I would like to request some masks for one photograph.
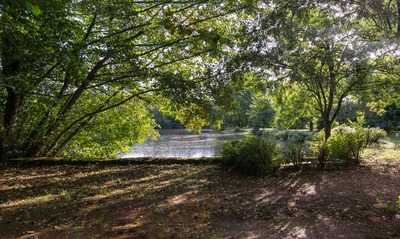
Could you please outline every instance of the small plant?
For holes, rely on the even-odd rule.
[[[369,128],[365,129],[366,144],[367,146],[376,145],[379,143],[379,139],[380,140],[387,136],[387,134],[385,130],[378,128]]]
[[[275,158],[277,150],[276,143],[272,140],[254,136],[251,136],[244,139],[232,141],[224,144],[222,151],[222,164],[226,166],[231,167],[246,175],[258,176],[272,173],[279,166],[279,162]]]

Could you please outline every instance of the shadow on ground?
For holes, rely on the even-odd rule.
[[[318,172],[309,170],[301,172],[283,173],[277,177],[255,178],[244,178],[232,172],[225,171],[214,165],[198,164],[100,164],[65,165],[53,164],[47,165],[35,164],[25,167],[20,164],[10,164],[0,166],[0,238],[94,238],[352,238],[400,238],[400,224],[394,217],[394,204],[400,192],[400,161],[381,164],[373,160],[373,164],[366,162],[362,167],[337,171]]]

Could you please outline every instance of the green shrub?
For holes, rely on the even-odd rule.
[[[366,145],[369,146],[376,144],[378,144],[380,139],[382,139],[387,136],[387,134],[385,130],[378,128],[367,128],[366,130],[365,128]]]
[[[269,130],[263,134],[263,137],[268,138],[272,138],[276,140],[281,142],[288,141],[299,141],[303,142],[309,139],[312,134],[312,133],[308,131],[282,130]]]
[[[224,144],[222,151],[222,164],[226,166],[231,167],[235,169],[244,174],[249,175],[257,176],[269,174],[273,172],[275,168],[279,167],[279,162],[275,158],[277,150],[276,143],[272,140],[260,137],[251,136],[244,139],[232,141]]]
[[[318,154],[323,146],[324,146],[324,133],[322,130],[317,133],[316,133],[312,136],[310,140],[311,142],[311,149],[313,156],[318,155]]]
[[[341,161],[347,164],[358,164],[359,162],[360,155],[363,149],[366,148],[366,134],[364,128],[352,128],[346,125],[342,125],[333,129],[331,137],[327,140],[326,148],[328,152],[328,159],[335,161]]]
[[[291,163],[295,166],[299,166],[304,160],[305,155],[308,150],[308,146],[307,142],[310,138],[311,134],[309,132],[293,131],[285,131],[287,132],[282,132],[277,135],[277,140],[281,141],[280,142],[279,147],[279,156],[282,161],[286,163]]]
[[[283,143],[282,143],[279,148],[279,156],[282,162],[287,163],[292,163],[295,167],[299,166],[302,161],[303,163],[304,157],[304,153],[305,143],[292,141],[288,141]]]
[[[278,156],[279,160],[283,163],[291,163],[295,166],[297,166],[303,161],[306,154],[310,151],[309,143],[308,141],[312,138],[313,133],[308,131],[288,130],[267,130],[269,131],[263,132],[262,137],[273,140],[278,142]]]

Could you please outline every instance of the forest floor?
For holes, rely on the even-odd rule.
[[[395,205],[400,193],[400,149],[367,149],[361,167],[339,170],[330,170],[322,171],[310,170],[280,172],[278,176],[261,178],[243,177],[210,164],[106,164],[56,164],[52,165],[8,163],[0,165],[0,238],[150,238],[231,238],[280,238],[359,238],[367,239],[400,238],[400,219]]]

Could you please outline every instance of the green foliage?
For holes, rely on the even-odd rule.
[[[150,114],[144,105],[140,102],[134,102],[134,101],[100,114],[88,125],[81,130],[67,146],[63,152],[66,157],[83,159],[114,157],[119,153],[128,151],[133,144],[142,142],[147,138],[152,137],[156,137],[158,133],[154,130],[155,126],[155,122],[152,119]]]
[[[308,93],[298,84],[294,82],[283,85],[277,90],[272,93],[273,108],[275,111],[274,126],[281,129],[302,128],[306,127],[306,119],[310,119],[312,116],[312,112],[310,100]]]
[[[226,107],[220,108],[219,112],[224,128],[229,127],[248,127],[249,123],[249,118],[248,114],[252,100],[252,95],[250,91],[246,90],[240,90],[237,92],[232,92],[231,97],[231,101],[224,106]]]
[[[304,161],[304,158],[308,152],[309,148],[308,142],[312,135],[310,132],[300,131],[283,131],[276,134],[276,139],[280,141],[279,146],[279,156],[282,162],[286,163],[290,163],[297,167]]]
[[[320,131],[316,133],[311,137],[310,150],[311,154],[316,157],[323,151],[327,149],[326,148],[325,135],[323,131]]]
[[[256,128],[265,128],[271,126],[274,115],[274,111],[269,98],[263,95],[258,95],[257,92],[250,90],[248,86],[242,86],[244,89],[236,91],[235,89],[231,89],[230,101],[221,106],[216,106],[210,111],[213,115],[213,123],[221,128],[238,127],[243,128],[247,127]]]
[[[322,153],[327,154],[328,160],[338,162],[349,164],[359,164],[362,151],[367,147],[378,143],[380,139],[381,139],[387,135],[384,130],[377,128],[364,128],[363,126],[366,121],[364,114],[358,112],[356,121],[350,121],[346,124],[339,125],[332,130],[330,137],[326,139],[324,131],[321,131],[314,136],[311,144],[314,155],[319,155]]]
[[[249,122],[249,126],[253,128],[266,128],[271,126],[274,118],[274,110],[271,103],[270,99],[266,97],[255,97],[252,102],[250,106],[250,109],[248,113]]]
[[[398,127],[399,77],[398,57],[386,49],[386,38],[395,37],[395,20],[396,6],[395,1],[373,1],[360,4],[353,1],[315,2],[277,1],[261,4],[254,0],[198,1],[73,1],[63,0],[43,1],[23,0],[19,1],[5,0],[0,5],[0,113],[0,154],[10,157],[29,156],[50,156],[69,153],[73,155],[104,155],[108,152],[113,154],[128,144],[136,142],[153,133],[153,124],[147,108],[155,108],[195,131],[208,125],[211,118],[215,126],[264,127],[270,126],[273,117],[274,126],[280,128],[303,128],[316,117],[327,134],[319,149],[334,148],[344,142],[358,140],[354,134],[340,133],[330,144],[326,145],[332,126],[339,116],[341,123],[354,116],[340,115],[343,105],[354,99],[362,99],[359,104],[379,112],[384,109],[382,129],[393,130]],[[300,158],[303,140],[287,140],[286,158],[297,163]],[[372,129],[366,132],[367,144],[375,143],[385,135],[383,131]],[[371,39],[380,39],[382,43],[371,44]],[[353,107],[351,115],[359,108]]]
[[[273,140],[267,139],[260,137],[251,136],[242,140],[238,140],[226,143],[223,147],[222,154],[222,164],[228,167],[231,167],[240,172],[246,175],[250,175],[257,176],[271,174],[275,168],[279,167],[279,161],[275,157],[277,153],[277,149],[276,144]]]
[[[71,1],[65,0],[43,1],[7,1],[1,4],[0,27],[0,113],[0,155],[9,157],[62,155],[69,152],[75,155],[104,155],[106,151],[114,154],[118,150],[152,132],[151,121],[146,114],[143,105],[162,108],[190,128],[197,130],[207,124],[209,106],[219,97],[220,89],[227,83],[215,78],[210,66],[219,62],[223,48],[232,32],[238,27],[228,15],[238,12],[249,6],[248,1],[203,2],[145,1]],[[130,102],[136,102],[132,110],[125,108],[125,104],[132,106]],[[120,113],[122,118],[117,117],[116,108]],[[119,119],[122,125],[111,119]],[[132,121],[128,122],[128,115]]]
[[[398,106],[394,104],[390,105],[385,108],[385,111],[382,116],[382,128],[383,128],[389,132],[396,130],[400,130],[400,106]],[[400,100],[397,101],[400,102]]]
[[[375,145],[379,143],[379,139],[380,140],[386,137],[387,135],[386,131],[382,129],[378,128],[367,128],[365,129],[366,145],[368,146]]]
[[[366,148],[366,138],[365,131],[361,128],[352,128],[346,125],[342,125],[333,129],[331,137],[328,139],[326,147],[327,147],[329,160],[346,162],[344,163],[348,164],[358,164],[362,150]]]
[[[276,140],[284,142],[285,141],[304,142],[309,139],[312,133],[308,131],[298,130],[278,130],[274,131],[271,131],[271,133],[276,139]]]

